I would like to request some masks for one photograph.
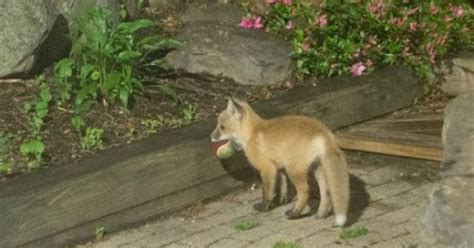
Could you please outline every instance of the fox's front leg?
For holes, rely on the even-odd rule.
[[[264,211],[268,211],[275,207],[273,200],[275,197],[275,186],[277,173],[277,169],[271,164],[269,164],[269,165],[259,170],[262,181],[262,199],[261,203],[254,205],[254,209],[255,209],[262,212]]]

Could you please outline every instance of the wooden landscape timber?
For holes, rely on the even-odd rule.
[[[54,166],[14,178],[0,184],[0,247],[62,247],[94,238],[96,227],[104,227],[106,232],[112,232],[145,222],[155,217],[176,211],[196,202],[219,196],[234,189],[243,183],[238,180],[243,180],[253,175],[241,154],[227,161],[218,161],[211,152],[209,135],[215,124],[215,119],[205,123],[199,123],[177,130],[159,133],[141,141],[97,153],[77,163]],[[422,87],[405,67],[392,67],[375,72],[368,76],[356,77],[335,78],[322,81],[313,89],[295,89],[283,97],[254,104],[258,112],[267,117],[290,113],[304,114],[318,118],[334,129],[365,121],[410,105],[417,98],[422,96]]]
[[[337,133],[337,141],[340,147],[345,149],[386,154],[438,161],[442,160],[443,147],[441,140],[441,133],[443,122],[443,114],[413,114],[408,116],[393,118],[382,118],[352,126]]]

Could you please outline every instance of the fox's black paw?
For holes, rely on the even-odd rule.
[[[285,214],[289,220],[301,218],[302,216],[301,214],[297,213],[292,210],[289,210],[285,212]]]
[[[262,212],[266,212],[271,210],[276,207],[274,203],[273,202],[265,201],[264,202],[258,203],[253,206],[253,208],[257,211]]]

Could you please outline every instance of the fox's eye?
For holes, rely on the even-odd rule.
[[[220,129],[222,130],[226,130],[225,129],[224,125],[220,125]]]

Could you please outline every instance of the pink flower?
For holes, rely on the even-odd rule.
[[[436,55],[436,51],[434,47],[431,43],[429,43],[426,48],[430,57],[430,62],[434,64],[435,62]]]
[[[257,17],[253,16],[254,17],[242,17],[241,21],[239,24],[239,26],[245,29],[249,29],[251,28],[255,29],[259,29],[263,27],[263,25],[261,21],[261,17]]]
[[[268,4],[272,4],[276,3],[276,0],[266,0],[267,5]]]
[[[326,14],[319,16],[318,21],[320,27],[323,27],[327,26],[328,21],[327,16]]]
[[[417,23],[413,22],[412,22],[410,23],[409,24],[409,29],[411,32],[415,32],[416,31],[418,26]]]
[[[387,9],[387,7],[383,0],[373,0],[369,6],[369,12],[374,15],[379,15],[384,16]]]
[[[462,6],[454,6],[456,7],[451,7],[451,11],[452,11],[455,17],[460,17],[462,16],[464,12]]]
[[[290,21],[288,21],[287,26],[286,24],[285,29],[289,30],[293,28],[293,23],[290,19]]]
[[[281,2],[285,5],[292,5],[292,0],[284,0]]]
[[[263,27],[263,24],[261,22],[261,17],[252,17],[253,27],[255,29],[259,29]]]
[[[305,39],[305,40],[302,44],[301,46],[304,51],[308,51],[310,48],[310,44],[311,46],[309,39]]]
[[[431,13],[434,14],[438,13],[439,11],[439,9],[437,5],[433,3],[430,5],[430,7]]]
[[[353,64],[351,68],[351,72],[353,76],[361,76],[366,68],[361,62],[360,62]]]
[[[404,19],[400,17],[398,17],[391,20],[391,22],[397,26],[400,27],[404,24]]]
[[[253,26],[253,20],[252,22],[251,18],[246,17],[242,17],[241,22],[239,24],[240,27],[246,29],[252,28]]]
[[[415,14],[416,14],[416,13],[419,9],[419,7],[414,7],[416,8],[413,8],[407,11],[406,14],[409,16]]]
[[[444,21],[447,23],[451,22],[453,19],[451,16],[446,15],[444,18]]]

